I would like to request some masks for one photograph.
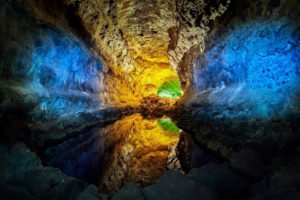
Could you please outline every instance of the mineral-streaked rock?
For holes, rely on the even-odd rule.
[[[119,105],[126,104],[137,104],[143,97],[156,93],[157,89],[165,80],[178,78],[176,71],[185,72],[179,76],[185,87],[190,87],[190,74],[195,57],[187,57],[186,54],[190,54],[190,51],[202,52],[204,48],[204,38],[209,29],[209,22],[223,14],[227,7],[229,1],[217,1],[214,3],[207,3],[202,0],[189,1],[181,0],[176,1],[166,0],[145,1],[133,0],[126,0],[122,1],[114,0],[110,1],[102,0],[89,0],[85,1],[65,0],[66,4],[75,6],[84,28],[90,35],[96,51],[103,57],[111,71],[106,76],[106,83],[109,88],[115,88],[115,91],[111,91],[109,95],[109,100]],[[188,61],[182,62],[184,55]]]
[[[191,74],[195,59],[204,49],[204,39],[209,29],[210,23],[223,14],[229,4],[229,0],[219,0],[213,1],[195,0],[191,1],[185,0],[149,0],[145,1],[135,0],[85,0],[43,1],[31,0],[24,2],[19,0],[15,3],[32,13],[37,20],[52,26],[72,32],[84,39],[98,56],[102,57],[108,68],[104,71],[104,80],[105,88],[99,95],[108,103],[120,106],[125,105],[138,105],[143,98],[156,93],[159,86],[166,81],[180,78],[184,90],[188,91],[191,86]]]

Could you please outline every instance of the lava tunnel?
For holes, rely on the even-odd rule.
[[[229,199],[274,200],[300,200],[300,9],[299,0],[43,0],[0,0],[0,200],[56,200],[60,199],[89,200],[225,200]]]

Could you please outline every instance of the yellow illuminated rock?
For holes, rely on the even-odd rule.
[[[68,5],[75,5],[77,14],[81,21],[83,28],[89,33],[91,42],[96,53],[102,58],[108,69],[105,75],[105,90],[100,94],[104,100],[108,105],[123,106],[129,105],[136,106],[146,97],[156,94],[160,85],[169,80],[180,79],[183,91],[188,91],[192,77],[190,76],[194,61],[197,54],[203,51],[204,47],[204,38],[209,30],[208,24],[223,13],[226,10],[229,0],[222,4],[211,5],[203,0],[187,1],[189,0],[155,0],[151,1],[133,0],[63,0]]]

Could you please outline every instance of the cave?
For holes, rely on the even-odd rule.
[[[229,199],[274,200],[300,200],[300,8],[298,0],[0,0],[0,200],[52,200],[63,199],[86,200],[225,200]]]

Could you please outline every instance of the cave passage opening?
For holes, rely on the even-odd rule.
[[[177,79],[173,79],[175,80],[166,81],[158,88],[157,95],[162,98],[170,98],[174,99],[175,98],[179,98],[183,96],[183,92],[180,87],[180,81]]]

